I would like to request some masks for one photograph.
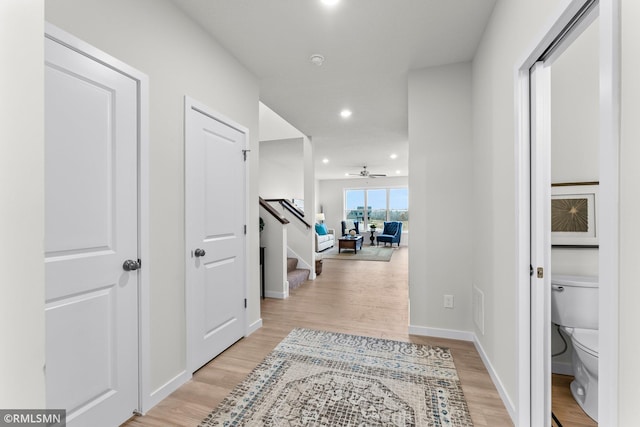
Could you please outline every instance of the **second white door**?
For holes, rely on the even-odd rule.
[[[246,279],[245,244],[245,150],[247,131],[211,112],[188,97],[185,102],[185,206],[187,314],[189,339],[188,350],[189,366],[192,373],[244,336],[245,288]]]

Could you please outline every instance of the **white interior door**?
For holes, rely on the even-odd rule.
[[[46,350],[46,391],[48,408],[66,408],[68,426],[116,426],[131,417],[138,404],[138,272],[123,270],[123,262],[129,258],[135,268],[138,260],[137,171],[137,82],[108,66],[48,38],[45,42],[45,176]]]
[[[189,367],[194,371],[205,364],[244,335],[245,289],[245,197],[246,193],[244,152],[246,141],[246,131],[211,113],[191,100],[185,99],[185,210],[187,254],[186,262],[187,310],[189,342]]]

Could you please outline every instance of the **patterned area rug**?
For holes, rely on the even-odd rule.
[[[390,261],[395,249],[388,246],[387,247],[381,246],[371,246],[367,244],[363,244],[362,248],[360,249],[354,254],[353,250],[347,249],[343,249],[339,254],[337,245],[334,247],[322,253],[322,258],[325,259],[359,260],[374,261]]]
[[[305,329],[295,329],[252,371],[246,380],[235,388],[227,398],[201,423],[199,427],[220,426],[360,426],[473,426],[449,349],[374,338]]]

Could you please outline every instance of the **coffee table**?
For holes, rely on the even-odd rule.
[[[354,254],[357,253],[357,250],[362,248],[362,243],[363,239],[361,235],[355,236],[344,236],[338,239],[339,252],[340,254],[341,249],[352,249],[354,252]]]

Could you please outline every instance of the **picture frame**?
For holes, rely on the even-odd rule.
[[[598,229],[597,225],[598,215],[598,182],[579,182],[577,183],[558,183],[552,184],[551,199],[551,241],[553,247],[598,248]]]

